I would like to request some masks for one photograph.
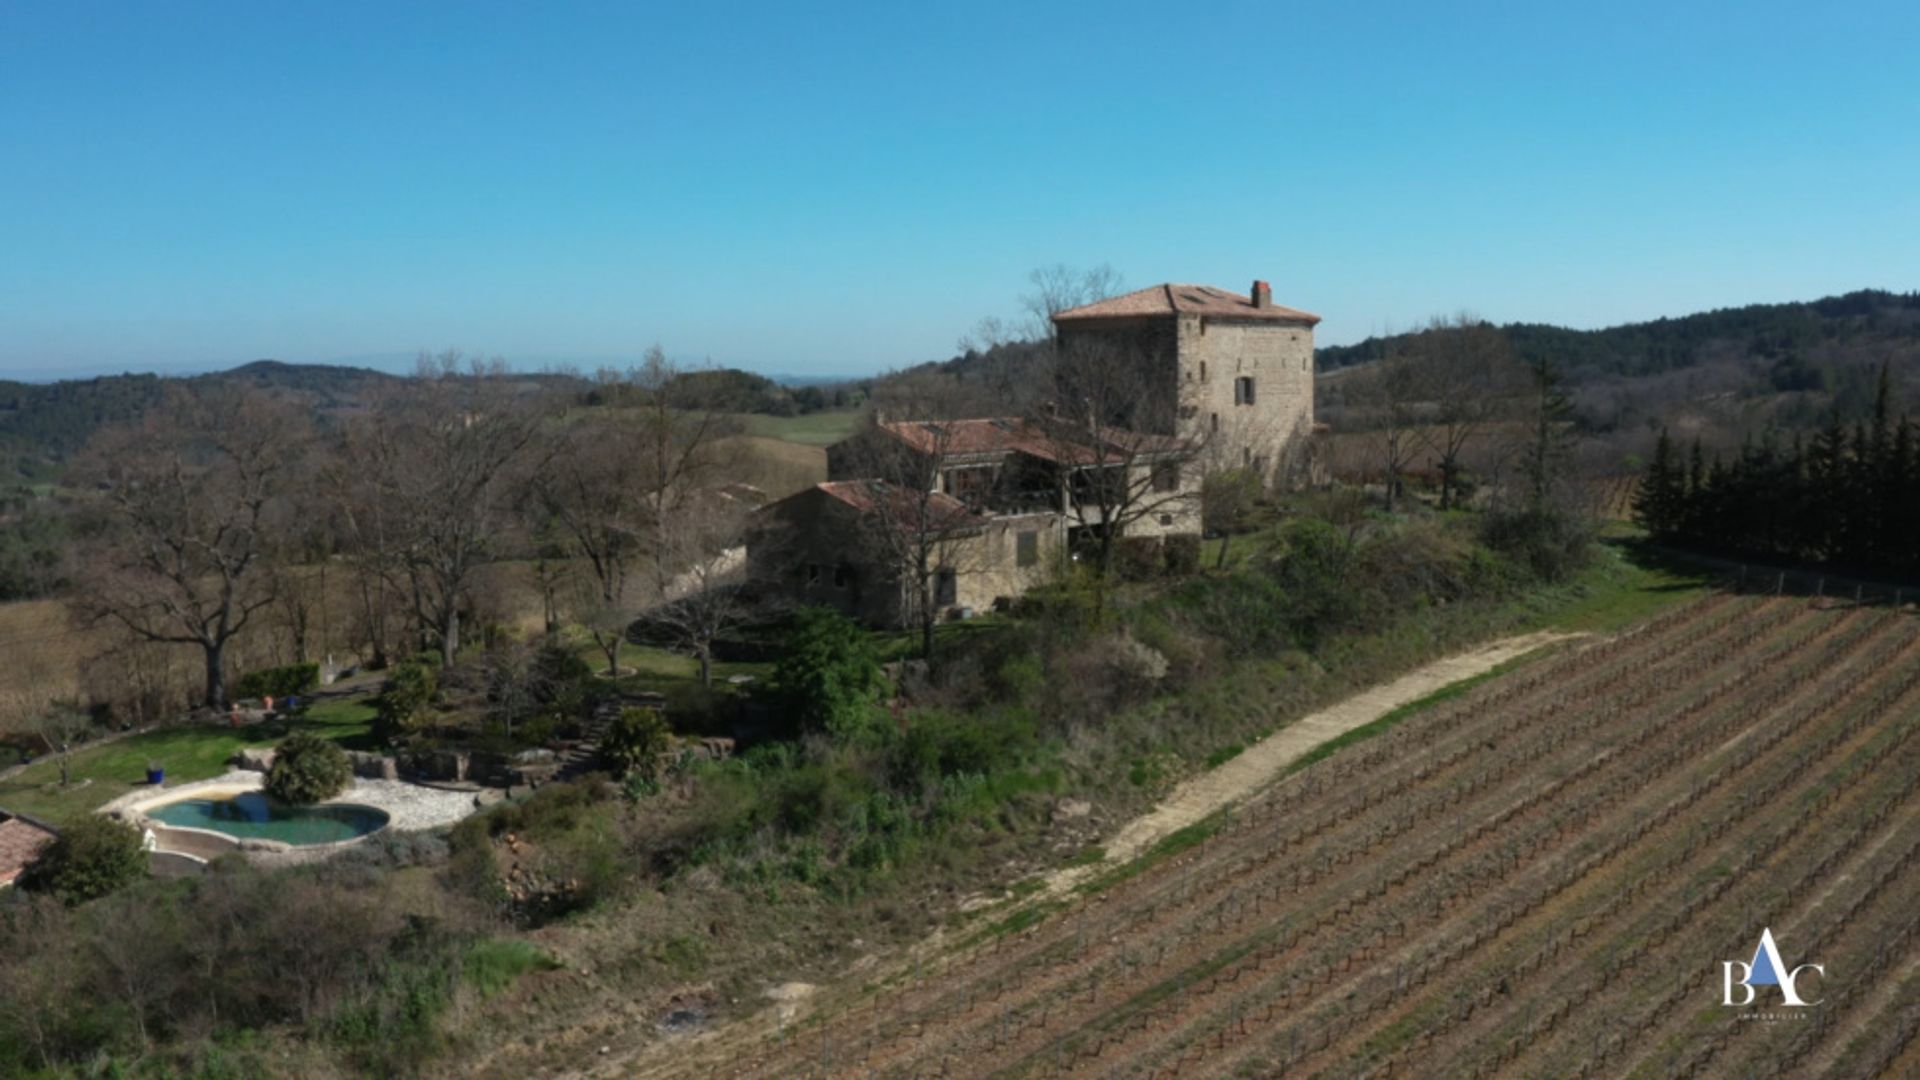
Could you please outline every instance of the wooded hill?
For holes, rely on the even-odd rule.
[[[1758,388],[1784,393],[1809,391],[1839,394],[1844,411],[1862,412],[1872,404],[1876,369],[1883,360],[1892,360],[1895,371],[1912,370],[1920,356],[1920,294],[1862,290],[1808,302],[1751,305],[1586,331],[1544,324],[1514,323],[1501,326],[1521,360],[1551,359],[1574,384],[1654,377],[1690,368],[1731,363],[1748,370]],[[1317,349],[1317,364],[1323,372],[1379,359],[1414,336],[1418,331]]]
[[[0,380],[0,485],[54,481],[61,467],[101,427],[136,419],[159,401],[169,381],[202,386],[239,382],[285,396],[323,416],[364,405],[369,395],[400,381],[402,377],[366,368],[260,360],[225,371],[175,379],[152,374],[127,374],[41,384]],[[692,369],[677,376],[688,384],[682,397],[702,401],[702,407],[729,412],[791,416],[844,404],[849,391],[829,386],[786,387],[764,376],[734,369]],[[512,377],[529,388],[571,387],[583,405],[610,404],[619,387],[570,373],[525,373]]]

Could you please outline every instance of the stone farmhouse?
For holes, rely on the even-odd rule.
[[[1111,514],[1122,536],[1156,545],[1166,536],[1200,534],[1199,475],[1189,448],[1176,438],[1007,418],[942,421],[880,421],[828,450],[830,480],[766,507],[761,541],[749,543],[750,577],[771,584],[792,602],[830,606],[879,626],[912,624],[919,609],[913,575],[922,564],[930,576],[932,601],[944,618],[998,607],[1054,577],[1074,549],[1092,542]]]
[[[1208,286],[1161,285],[1055,314],[1059,355],[1130,379],[1115,416],[1068,408],[1041,416],[940,420],[884,419],[828,449],[828,481],[763,508],[763,525],[747,546],[748,576],[794,603],[830,606],[877,626],[910,626],[919,612],[917,575],[924,571],[940,618],[998,608],[1057,575],[1064,561],[1094,548],[1109,535],[1136,560],[1158,558],[1169,539],[1201,536],[1201,478],[1210,468],[1254,468],[1268,481],[1288,479],[1306,467],[1312,420],[1312,329],[1319,317],[1273,304],[1264,281],[1244,296]]]
[[[1274,303],[1268,283],[1257,280],[1246,294],[1204,285],[1161,284],[1058,313],[1052,316],[1061,353],[1088,363],[1117,365],[1135,370],[1141,390],[1136,411],[1123,421],[1143,432],[1180,436],[1195,446],[1207,468],[1254,468],[1270,484],[1299,482],[1311,468],[1314,426],[1313,329],[1321,317]]]

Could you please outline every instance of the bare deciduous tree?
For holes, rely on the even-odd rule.
[[[1403,474],[1416,455],[1421,440],[1420,427],[1422,410],[1427,408],[1426,370],[1416,352],[1402,345],[1352,378],[1347,397],[1359,408],[1372,439],[1385,490],[1385,508],[1392,513],[1401,494]]]
[[[96,482],[107,521],[90,546],[87,587],[76,603],[87,618],[113,620],[147,641],[189,644],[201,649],[205,668],[204,704],[218,710],[227,704],[224,663],[227,647],[271,600],[265,565],[273,543],[268,527],[307,435],[303,416],[256,393],[239,389],[193,393],[177,388],[139,424],[102,433],[91,448],[82,472]]]
[[[1056,335],[1052,315],[1117,295],[1124,287],[1121,274],[1107,263],[1084,269],[1055,264],[1033,270],[1028,277],[1031,290],[1020,297],[1021,304],[1029,320],[1028,335],[1032,340],[1051,340]]]
[[[1433,401],[1432,421],[1422,429],[1422,438],[1438,460],[1441,483],[1441,510],[1455,506],[1463,483],[1463,460],[1472,443],[1488,434],[1488,429],[1514,412],[1515,398],[1525,376],[1505,335],[1496,327],[1466,312],[1450,318],[1437,318],[1412,342],[1413,360],[1423,371],[1419,379]]]
[[[92,718],[75,704],[62,702],[50,705],[38,711],[31,719],[31,728],[54,756],[59,770],[61,787],[69,786],[70,782],[71,751],[93,731]]]
[[[615,673],[631,610],[630,579],[637,565],[649,560],[656,570],[683,556],[680,516],[717,468],[716,441],[726,430],[723,417],[689,394],[684,374],[656,344],[618,386],[602,371],[599,387],[608,397],[632,404],[567,428],[537,469],[533,483],[540,509],[589,571],[597,595],[575,599],[573,606],[607,658],[609,675]]]
[[[961,577],[979,571],[982,555],[972,541],[983,523],[967,502],[967,492],[949,492],[942,475],[957,453],[956,434],[963,428],[952,421],[950,403],[932,395],[895,403],[914,418],[892,413],[877,418],[858,438],[846,444],[846,474],[859,477],[866,486],[859,543],[874,555],[873,562],[888,569],[902,595],[902,608],[921,638],[921,657],[931,665],[935,660],[936,633],[944,581],[956,589]]]
[[[658,602],[645,613],[646,620],[697,660],[702,687],[711,687],[715,642],[752,621],[760,612],[753,599],[746,547],[753,509],[722,493],[712,492],[682,501],[678,509],[662,522],[652,553],[653,585]]]
[[[508,516],[514,467],[520,464],[541,423],[536,407],[516,397],[503,379],[503,363],[476,363],[460,375],[460,354],[451,351],[434,358],[422,357],[418,376],[367,417],[360,435],[363,463],[379,523],[362,531],[376,534],[383,562],[398,557],[418,622],[435,633],[444,666],[451,666],[460,645],[462,604],[477,569],[491,558]]]
[[[1093,338],[1056,350],[1051,382],[1056,396],[1033,419],[1065,476],[1072,513],[1084,536],[1093,538],[1097,566],[1103,578],[1111,572],[1115,542],[1144,521],[1197,515],[1200,509],[1199,464],[1207,454],[1205,439],[1144,433],[1143,403],[1154,402],[1157,388],[1150,363],[1123,343]]]

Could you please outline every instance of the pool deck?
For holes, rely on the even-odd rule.
[[[442,789],[401,781],[356,778],[346,791],[324,803],[346,803],[370,806],[388,813],[390,820],[386,828],[401,831],[416,831],[452,825],[477,810],[475,792]],[[209,798],[235,795],[258,790],[264,785],[264,773],[236,769],[216,778],[179,785],[140,790],[107,803],[98,811],[132,819],[153,808],[189,798]]]

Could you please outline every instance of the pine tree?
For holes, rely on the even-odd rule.
[[[1650,464],[1637,493],[1634,507],[1637,520],[1654,537],[1666,537],[1677,531],[1679,516],[1686,498],[1685,478],[1676,460],[1669,432],[1663,428],[1659,435]]]

